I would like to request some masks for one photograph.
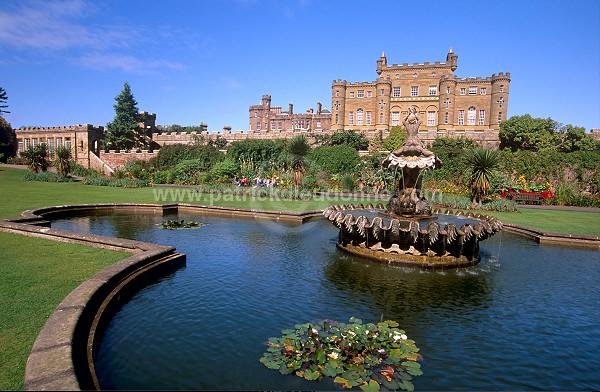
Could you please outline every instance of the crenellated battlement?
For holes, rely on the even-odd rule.
[[[63,132],[86,131],[95,131],[93,130],[101,131],[105,130],[103,126],[94,126],[90,124],[74,124],[76,125],[62,126],[34,127],[22,127],[14,130],[18,133],[21,132],[38,132],[42,133]]]
[[[414,63],[410,64],[408,63],[398,64],[386,65],[383,69],[394,69],[392,70],[410,69],[435,68],[443,68],[450,67],[449,63],[437,61],[433,63],[428,62],[420,63]]]

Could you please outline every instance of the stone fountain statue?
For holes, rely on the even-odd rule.
[[[441,162],[432,152],[425,148],[418,136],[418,131],[420,123],[417,113],[417,109],[412,105],[403,121],[403,124],[407,132],[407,138],[404,144],[398,149],[391,153],[383,162],[384,167],[395,169],[400,169],[402,174],[398,188],[390,199],[387,208],[388,213],[397,215],[398,216],[420,218],[431,216],[431,208],[427,200],[420,195],[421,183],[421,175],[424,170],[436,168],[441,166]]]
[[[448,210],[444,212],[447,222],[442,226],[432,212],[441,215],[439,210],[433,211],[428,201],[420,193],[422,172],[439,167],[441,163],[434,153],[425,148],[418,136],[420,121],[415,107],[411,106],[403,122],[407,132],[407,138],[404,144],[383,160],[383,166],[395,170],[400,169],[402,174],[397,188],[389,201],[385,210],[382,204],[374,205],[336,205],[328,207],[322,214],[339,229],[337,248],[355,255],[391,264],[412,265],[427,268],[448,268],[474,265],[479,262],[479,243],[502,229],[502,223],[494,217],[466,214],[467,220],[462,212],[456,213],[457,217],[450,218],[452,211]],[[377,212],[371,221],[366,215]],[[459,222],[466,222],[457,228]]]

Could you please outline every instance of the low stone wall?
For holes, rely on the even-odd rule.
[[[101,161],[102,161],[112,169],[115,169],[123,166],[130,161],[135,160],[142,160],[146,161],[157,155],[157,152],[145,150],[138,152],[132,152],[109,150],[108,152],[104,151],[99,151],[99,157]]]
[[[555,233],[549,233],[519,225],[513,224],[504,224],[504,229],[509,232],[531,239],[541,244],[551,244],[563,246],[587,247],[600,249],[600,236],[591,236]]]

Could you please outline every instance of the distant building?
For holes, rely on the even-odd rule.
[[[288,111],[283,111],[281,106],[271,106],[271,95],[263,95],[260,104],[249,106],[249,133],[256,132],[266,133],[270,132],[275,133],[284,133],[284,138],[290,134],[318,132],[329,131],[331,124],[331,112],[323,108],[320,102],[317,103],[317,110],[310,109],[302,113],[294,113],[292,103],[289,103]]]
[[[472,138],[485,145],[497,146],[499,142],[498,133],[502,121],[506,120],[510,82],[510,73],[499,73],[486,78],[480,77],[457,78],[454,73],[457,68],[458,56],[450,49],[444,62],[389,65],[384,52],[377,61],[376,71],[379,76],[374,82],[348,82],[340,79],[332,81],[332,119],[331,131],[352,130],[363,132],[369,137],[376,135],[385,137],[393,126],[400,125],[410,106],[416,106],[421,117],[420,138],[428,143],[439,137],[465,137]]]

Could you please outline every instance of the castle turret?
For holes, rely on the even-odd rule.
[[[448,54],[447,53],[446,63],[449,64],[450,64],[452,72],[454,72],[457,68],[457,63],[458,55],[454,54],[452,50],[452,48],[450,48]]]
[[[379,77],[376,83],[377,110],[376,112],[378,116],[376,120],[378,126],[378,130],[385,131],[389,130],[390,118],[390,103],[392,84],[391,80],[388,78]]]
[[[387,66],[387,59],[384,52],[383,51],[381,56],[377,61],[377,66],[376,71],[378,75],[381,75],[382,71],[385,66]]]
[[[456,100],[456,93],[457,79],[453,74],[448,76],[447,76],[440,79],[439,95],[439,102],[440,108],[438,114],[438,122],[440,129],[446,129],[454,123],[454,116]]]
[[[289,115],[293,115],[293,104],[291,101],[289,104],[289,112],[288,110]]]

